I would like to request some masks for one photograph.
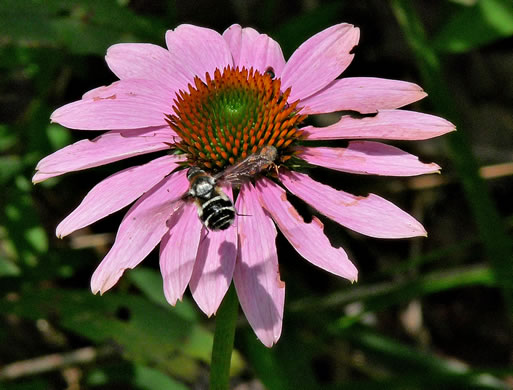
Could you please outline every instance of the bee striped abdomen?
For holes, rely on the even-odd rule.
[[[229,197],[222,191],[220,187],[216,185],[216,180],[211,176],[207,174],[202,170],[196,167],[191,167],[188,172],[187,176],[191,184],[187,195],[194,199],[198,209],[198,215],[201,221],[207,229],[214,230],[224,230],[229,228],[234,222],[236,213],[233,203]]]
[[[222,192],[217,192],[215,196],[207,200],[202,199],[198,199],[199,206],[198,210],[201,210],[199,217],[206,227],[211,230],[224,230],[230,227],[233,223],[235,219],[236,211],[230,199]]]

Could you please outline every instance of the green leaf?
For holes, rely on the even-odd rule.
[[[194,328],[194,324],[179,317],[172,312],[137,296],[121,294],[108,294],[102,297],[93,295],[87,291],[78,291],[53,289],[51,290],[33,290],[22,293],[19,302],[0,302],[0,310],[34,320],[41,318],[57,318],[59,325],[99,344],[113,341],[122,346],[124,355],[135,362],[145,365],[154,365],[175,375],[191,380],[199,373],[193,358],[182,355]]]
[[[141,366],[135,366],[135,379],[134,384],[142,389],[152,390],[156,389],[177,390],[186,390],[187,387],[156,370],[147,367]]]
[[[10,382],[2,382],[1,387],[2,390],[48,390],[50,387],[49,383],[43,379],[37,378],[35,379],[26,379],[22,381]]]
[[[87,378],[87,384],[90,386],[104,386],[116,384],[129,384],[141,390],[152,390],[156,389],[175,390],[187,390],[186,386],[166,375],[160,371],[141,365],[127,366],[128,365],[111,365],[97,369],[90,372]]]
[[[279,357],[271,350],[262,345],[262,344],[254,335],[253,330],[245,330],[243,334],[244,351],[251,367],[267,389],[272,390],[278,389],[283,390],[292,389],[293,387],[289,384],[287,372],[282,366]]]
[[[428,295],[455,288],[459,288],[467,286],[496,286],[497,282],[492,270],[486,265],[476,265],[441,271],[437,271],[419,275],[412,279],[399,282],[372,283],[353,286],[330,295],[322,297],[303,298],[302,300],[289,304],[288,309],[294,312],[328,309],[358,301],[364,303],[368,310],[381,310],[392,305],[405,302]]]
[[[162,277],[159,272],[148,268],[140,267],[129,271],[127,275],[132,282],[152,301],[172,311],[177,315],[187,321],[196,322],[198,321],[197,309],[195,307],[185,295],[182,301],[177,303],[174,307],[170,307],[163,294]],[[206,363],[210,363],[213,340],[213,334],[200,326],[195,326],[191,331],[189,339],[187,343],[183,345],[183,350],[186,355],[200,360]],[[233,376],[246,366],[239,352],[234,350],[232,355],[230,371]]]
[[[513,1],[509,0],[479,0],[473,7],[461,7],[460,11],[454,16],[450,18],[446,25],[441,29],[432,42],[434,48],[440,51],[455,52],[459,53],[469,51],[499,39],[508,37],[513,35]]]
[[[441,385],[464,389],[487,389],[504,390],[508,389],[506,383],[491,375],[472,368],[464,364],[441,357],[426,351],[422,351],[383,335],[371,328],[360,326],[354,326],[348,329],[337,331],[359,348],[374,356],[379,358],[380,364],[390,369],[387,376],[403,378],[406,372],[409,380],[416,379],[414,388],[425,388],[427,384],[433,386],[428,388],[437,388]]]
[[[163,292],[163,284],[162,277],[159,272],[148,268],[140,267],[129,271],[127,274],[129,278],[144,294],[147,297],[152,301],[160,304],[165,307],[169,307],[169,304],[166,299]],[[186,297],[184,297],[182,302],[177,302],[176,306],[173,309],[178,316],[190,321],[195,321],[198,319],[196,311],[194,307]]]
[[[0,256],[0,277],[9,276],[18,276],[21,272],[18,266],[11,260],[3,256]]]
[[[164,23],[155,18],[151,19],[138,15],[120,2],[112,0],[92,0],[85,2],[50,0],[43,1],[31,0],[3,0],[0,4],[0,36],[6,38],[8,42],[20,46],[57,48],[64,47],[75,54],[94,54],[103,55],[108,46],[117,42],[147,40],[153,41],[162,40],[165,29]]]
[[[0,124],[0,152],[3,152],[10,148],[16,144],[17,140],[15,133],[6,125],[4,125]],[[1,173],[2,169],[0,169]]]
[[[54,289],[50,290],[29,290],[22,294],[18,302],[0,302],[0,312],[8,312],[33,320],[44,318],[58,319],[59,325],[98,344],[113,341],[123,347],[124,356],[138,364],[154,366],[177,377],[187,380],[194,380],[199,373],[198,359],[208,364],[213,341],[212,334],[204,330],[193,321],[184,320],[169,307],[164,307],[134,295],[109,293],[103,296],[96,296],[87,291]],[[239,354],[235,353],[231,359],[235,372],[239,372],[245,366]]]
[[[17,188],[10,187],[7,191],[7,201],[4,209],[3,222],[6,228],[8,238],[12,243],[15,250],[15,256],[26,265],[33,266],[37,264],[39,256],[45,253],[48,248],[48,240],[45,232],[42,228],[39,221],[34,212],[34,207],[32,199],[25,188],[26,178],[19,176],[20,180],[16,180]]]
[[[312,367],[312,361],[319,352],[321,345],[319,338],[311,338],[305,337],[305,321],[312,322],[311,318],[305,319],[305,315],[291,316],[286,314],[286,321],[284,321],[281,337],[277,344],[270,348],[265,347],[255,336],[253,330],[248,327],[242,330],[243,351],[248,363],[253,369],[266,388],[270,390],[277,390],[300,389],[305,390],[322,388],[318,382]],[[313,321],[320,320],[322,328],[316,327],[317,336],[319,336],[326,323],[322,316],[316,316]]]
[[[20,173],[23,168],[22,160],[16,155],[9,155],[5,156],[0,156],[0,184],[4,185],[11,180],[18,174]]]
[[[72,137],[71,139],[71,134],[70,130],[59,125],[53,124],[47,125],[47,135],[51,146],[53,150],[56,150],[64,147],[71,143]]]

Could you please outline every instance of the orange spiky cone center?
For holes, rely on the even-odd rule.
[[[218,171],[243,159],[267,146],[273,146],[277,148],[280,162],[284,162],[294,153],[290,147],[292,143],[302,137],[302,131],[297,127],[307,116],[300,115],[296,107],[299,101],[288,104],[290,88],[282,93],[280,80],[272,78],[269,73],[262,74],[257,71],[227,67],[222,72],[216,69],[213,79],[207,72],[205,82],[196,76],[193,87],[190,83],[187,91],[180,91],[174,101],[173,114],[167,116],[168,123],[181,139],[175,146],[187,155],[187,165],[194,165],[209,171]]]

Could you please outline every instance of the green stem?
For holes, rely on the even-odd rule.
[[[229,378],[230,365],[234,341],[235,331],[238,313],[238,301],[235,289],[232,283],[220,306],[216,315],[216,325],[212,353],[211,363],[210,386],[210,390],[224,390],[229,389]]]

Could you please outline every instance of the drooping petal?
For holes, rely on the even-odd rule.
[[[251,28],[242,28],[238,25],[231,25],[223,34],[224,39],[227,41],[234,60],[234,66],[245,67],[248,69],[252,68],[264,74],[267,70],[272,70],[277,77],[279,77],[285,64],[285,60],[281,48],[277,42],[265,34],[260,34],[255,30]]]
[[[88,193],[79,206],[58,225],[56,233],[59,238],[66,236],[74,231],[89,225],[121,209],[134,201],[157,184],[177,166],[177,162],[182,160],[174,156],[163,156],[144,165],[128,168],[112,175],[99,183]]]
[[[192,272],[196,258],[201,234],[202,225],[198,217],[196,205],[192,202],[186,202],[181,210],[174,213],[168,224],[172,227],[163,237],[160,247],[160,268],[163,279],[165,297],[170,304],[174,306],[178,300],[181,300],[184,292],[191,278]]]
[[[355,56],[349,52],[358,44],[360,30],[352,25],[343,23],[328,28],[315,35],[302,44],[292,55],[286,64],[281,75],[282,90],[293,87],[288,101],[294,101],[298,99],[304,99],[319,91],[329,84],[345,70]]]
[[[291,204],[287,200],[285,191],[280,187],[266,178],[263,178],[256,183],[256,188],[260,195],[260,200],[263,206],[269,213],[278,226],[280,230],[300,255],[313,264],[327,271],[352,281],[356,281],[358,272],[356,268],[348,258],[346,252],[341,248],[333,248],[323,231],[323,225],[317,218],[313,217],[311,223],[305,223],[303,219]]]
[[[138,43],[121,43],[109,47],[105,58],[109,67],[116,76],[120,79],[143,79],[154,80],[164,84],[167,89],[177,91],[184,88],[188,83],[193,81],[193,78],[189,71],[185,70],[179,59],[171,54],[164,48],[154,44]]]
[[[365,197],[352,195],[315,181],[307,175],[283,170],[280,174],[280,179],[287,189],[323,214],[344,226],[355,231],[368,236],[379,238],[402,238],[420,236],[428,235],[421,224],[410,215],[400,209],[392,203],[376,195],[372,194]]]
[[[356,118],[349,115],[342,116],[338,122],[332,125],[322,128],[317,128],[312,126],[308,126],[303,129],[308,140],[354,139],[368,138],[375,139],[416,140],[423,140],[439,136],[455,130],[455,126],[450,122],[442,118],[432,115],[412,111],[395,109],[397,110],[381,110],[374,116],[360,118]]]
[[[157,151],[169,149],[169,144],[173,144],[173,132],[167,127],[159,127],[122,131],[110,131],[92,140],[84,139],[65,147],[42,159],[36,167],[36,173],[32,179],[34,183],[41,182],[49,178],[61,175],[65,173],[92,168],[131,157]]]
[[[166,223],[170,218],[177,206],[176,200],[187,190],[189,183],[185,176],[185,171],[181,171],[167,177],[151,190],[145,194],[132,206],[123,219],[118,230],[114,244],[93,274],[91,282],[92,293],[103,293],[115,285],[126,269],[132,269],[142,261],[160,241],[169,228]]]
[[[300,114],[316,114],[347,110],[352,111],[356,111],[363,114],[370,113],[374,113],[380,110],[398,108],[410,104],[427,96],[423,89],[416,84],[404,81],[367,77],[355,77],[353,78],[345,78],[334,81],[324,89],[313,95],[301,101],[302,110]]]
[[[250,182],[242,187],[237,200],[237,211],[244,216],[238,218],[239,244],[238,256],[233,278],[241,306],[249,323],[257,336],[265,346],[270,347],[277,342],[281,334],[285,293],[285,283],[281,281],[278,265],[278,259],[276,249],[276,230],[271,218],[265,214],[259,202],[258,194]]]
[[[210,29],[186,24],[182,24],[174,30],[168,30],[166,33],[166,44],[172,56],[179,58],[185,68],[189,71],[192,76],[197,76],[205,82],[205,73],[208,72],[212,76],[216,68],[222,71],[225,67],[233,65],[232,55],[226,42],[218,32]]]
[[[87,98],[64,105],[52,113],[51,121],[72,129],[93,130],[108,130],[141,128],[153,126],[163,126],[167,124],[165,119],[167,114],[171,113],[173,99],[175,95],[175,90],[167,89],[159,82],[152,80],[132,80],[121,80],[105,87],[97,88],[84,95]]]
[[[421,162],[417,157],[392,146],[377,142],[369,141],[351,141],[347,148],[315,147],[305,147],[297,148],[300,152],[299,156],[309,163],[344,172],[360,174],[369,174],[389,176],[411,176],[439,172],[440,168],[437,164],[433,163],[426,164]]]
[[[203,235],[201,239],[195,264],[189,286],[194,299],[202,311],[208,316],[215,314],[231,283],[237,254],[237,220],[234,225],[227,229],[222,231],[209,231],[207,235]],[[228,188],[224,188],[226,194],[232,199],[232,191]]]

